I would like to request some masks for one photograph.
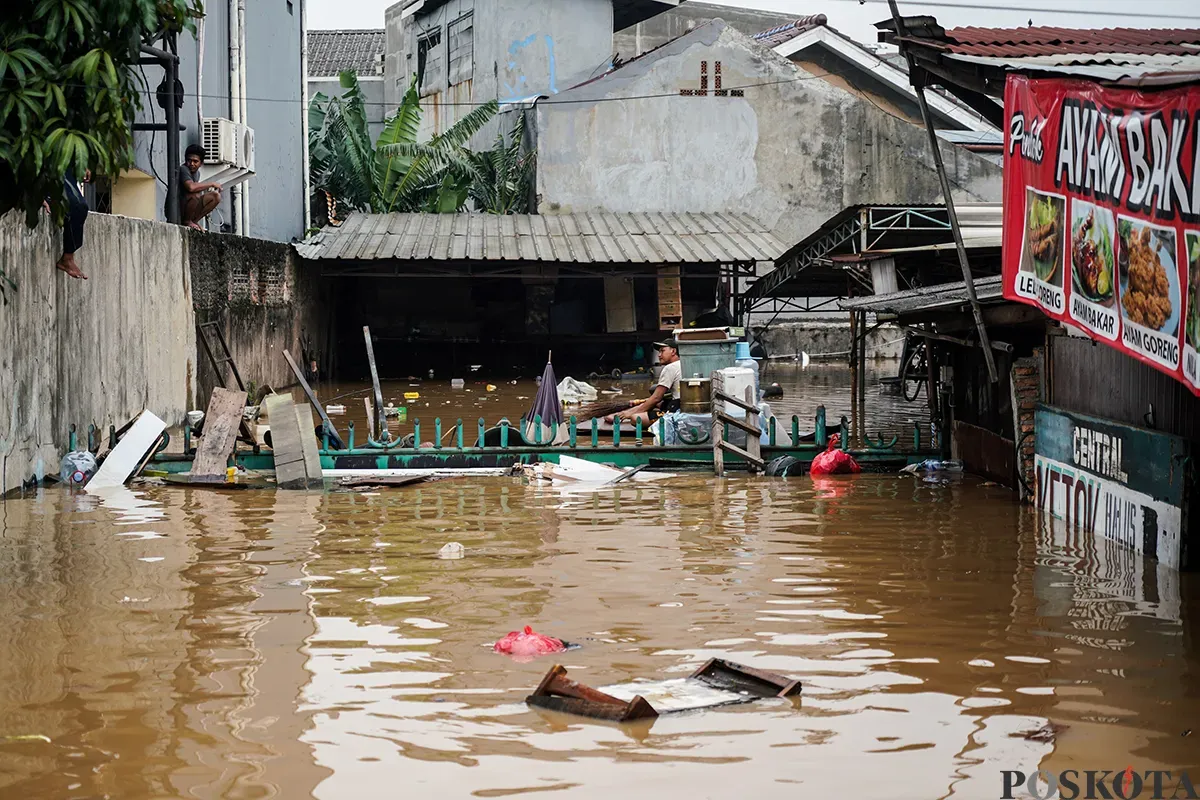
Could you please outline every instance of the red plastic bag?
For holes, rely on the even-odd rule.
[[[852,474],[861,473],[861,468],[853,457],[844,451],[837,449],[840,439],[838,433],[830,437],[826,451],[818,455],[813,461],[810,468],[810,475]]]
[[[525,626],[522,632],[512,631],[494,644],[493,648],[495,652],[521,658],[531,658],[550,653],[565,651],[565,645],[561,640],[534,632],[530,626]]]

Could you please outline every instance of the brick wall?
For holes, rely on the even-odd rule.
[[[1043,399],[1042,367],[1044,362],[1042,347],[1034,348],[1031,356],[1015,360],[1011,368],[1010,376],[1013,395],[1013,404],[1015,419],[1015,431],[1019,449],[1017,467],[1026,485],[1032,489],[1034,485],[1034,424],[1036,404]],[[1033,500],[1022,491],[1023,499]]]

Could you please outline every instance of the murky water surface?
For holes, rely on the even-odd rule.
[[[1173,769],[1197,766],[1200,737],[1183,735],[1200,721],[1197,583],[1115,549],[1041,526],[1005,492],[968,478],[947,485],[901,476],[775,480],[693,475],[572,495],[509,478],[459,479],[376,493],[229,492],[149,486],[100,499],[56,489],[0,507],[0,796],[17,798],[498,797],[523,793],[592,798],[999,797],[1004,769]],[[713,655],[803,679],[803,697],[664,716],[651,723],[620,726],[532,710],[521,702],[556,657],[521,664],[491,652],[488,643],[523,624],[583,645],[559,657],[575,678],[594,684],[685,676]],[[1066,726],[1053,743],[1013,736],[1049,721]],[[451,539],[466,545],[466,559],[443,562],[433,554]]]
[[[452,389],[448,379],[383,382],[381,389],[385,404],[406,407],[406,421],[389,418],[389,430],[402,436],[412,431],[414,420],[421,420],[422,441],[434,439],[434,419],[441,418],[447,446],[451,443],[451,428],[461,419],[464,425],[464,439],[469,445],[477,435],[478,420],[482,417],[489,428],[505,416],[515,425],[530,409],[538,388],[533,378],[504,380],[467,375],[462,389]],[[780,418],[780,438],[790,429],[790,417],[797,414],[801,431],[812,431],[818,406],[825,405],[830,427],[836,426],[841,416],[852,418],[851,377],[843,363],[820,363],[804,369],[789,363],[769,362],[763,367],[762,384],[779,383],[784,391],[782,398],[768,399],[773,414]],[[904,444],[911,444],[914,421],[921,425],[924,441],[928,442],[928,406],[924,390],[914,403],[880,391],[880,379],[898,374],[899,361],[880,361],[869,364],[866,394],[866,431],[873,436],[880,433],[901,436]],[[357,442],[363,442],[367,419],[363,400],[373,393],[369,380],[318,385],[315,390],[323,403],[344,406],[344,411],[330,416],[344,436],[348,422],[354,422]],[[645,398],[654,386],[648,376],[640,380],[592,380],[601,401]],[[291,391],[297,402],[304,402],[299,388]],[[416,393],[419,398],[406,400],[404,393]]]

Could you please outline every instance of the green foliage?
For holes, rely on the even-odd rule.
[[[500,215],[531,213],[532,187],[536,162],[536,152],[524,150],[525,113],[517,117],[506,142],[502,133],[498,133],[493,149],[469,155],[472,174],[470,194],[476,208],[481,211]]]
[[[452,213],[463,210],[470,199],[478,209],[498,213],[518,213],[528,209],[528,189],[532,175],[532,154],[522,154],[523,120],[514,130],[515,140],[507,144],[498,136],[497,147],[501,152],[472,153],[467,146],[471,138],[496,116],[499,105],[493,100],[474,109],[446,131],[425,142],[418,141],[422,113],[415,78],[405,94],[397,111],[387,118],[375,145],[371,146],[364,98],[353,71],[341,73],[342,96],[334,99],[318,93],[312,100],[309,111],[310,172],[314,189],[325,191],[345,207],[377,213],[398,212]],[[502,178],[500,187],[480,183]],[[514,187],[523,180],[524,190]]]
[[[37,226],[42,205],[48,197],[54,219],[61,225],[66,209],[61,182],[69,169],[81,178],[87,170],[112,177],[134,162],[131,124],[140,104],[138,72],[139,44],[193,28],[193,19],[203,14],[201,0],[4,0],[0,21],[0,215],[14,208],[24,211],[28,226]]]

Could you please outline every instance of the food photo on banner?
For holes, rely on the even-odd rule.
[[[1200,395],[1200,114],[1200,86],[1149,92],[1107,87],[1079,79],[1037,79],[1011,74],[1006,83],[1005,112],[1009,121],[1004,158],[1004,293],[1007,298],[1040,307],[1046,314],[1175,377]]]

